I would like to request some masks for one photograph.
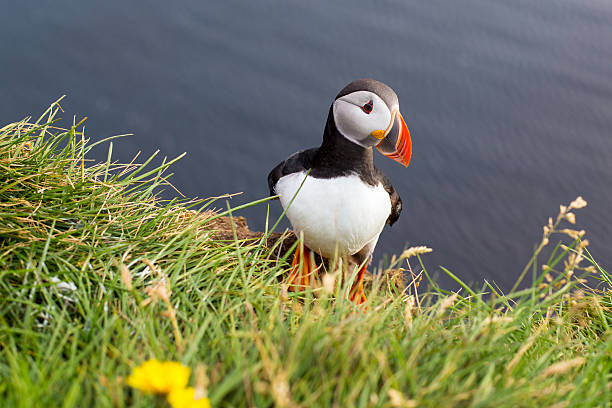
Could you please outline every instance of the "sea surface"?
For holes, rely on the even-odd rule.
[[[272,2],[268,1],[73,1],[3,2],[0,18],[0,120],[2,124],[40,113],[53,101],[65,94],[63,121],[67,127],[74,117],[87,116],[86,135],[94,140],[125,132],[135,135],[114,143],[114,159],[127,162],[140,150],[143,158],[158,149],[167,157],[188,153],[174,168],[173,184],[186,195],[204,197],[243,192],[230,200],[232,207],[267,196],[267,172],[292,152],[319,145],[331,100],[347,82],[366,76],[385,82],[395,89],[413,139],[413,159],[408,169],[376,153],[375,163],[385,171],[404,200],[403,214],[397,224],[384,230],[375,254],[376,263],[410,245],[427,245],[435,251],[422,259],[432,274],[443,265],[468,282],[492,281],[508,289],[529,259],[548,216],[557,214],[559,205],[582,195],[590,204],[577,214],[578,227],[586,230],[591,250],[604,266],[612,267],[612,2],[587,0],[345,1]],[[243,211],[253,229],[265,228],[266,204]],[[269,204],[272,219],[281,214],[278,201]],[[453,290],[457,285],[442,275],[444,285]],[[95,157],[105,159],[106,151],[99,149]],[[219,200],[216,208],[225,208],[225,200]]]

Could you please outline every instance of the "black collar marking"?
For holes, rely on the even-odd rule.
[[[323,141],[312,161],[311,171],[310,175],[316,178],[332,178],[356,174],[366,183],[373,186],[378,185],[378,180],[376,180],[373,162],[373,152],[371,147],[364,148],[345,138],[336,128],[333,116],[333,105],[329,111],[328,117],[323,136]]]

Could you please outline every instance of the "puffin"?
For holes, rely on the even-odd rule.
[[[373,148],[407,168],[411,158],[412,144],[408,128],[400,112],[398,96],[388,85],[373,79],[358,79],[348,84],[338,93],[330,107],[320,146],[295,153],[277,165],[268,175],[268,184],[271,196],[277,196],[299,242],[295,251],[287,282],[289,291],[303,291],[318,275],[317,259],[321,262],[342,258],[345,265],[351,262],[359,266],[349,294],[349,299],[359,306],[367,300],[364,292],[363,281],[375,247],[385,224],[392,225],[398,220],[402,209],[401,198],[387,177],[373,164]]]

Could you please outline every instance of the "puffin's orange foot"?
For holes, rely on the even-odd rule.
[[[354,292],[350,294],[352,295],[348,298],[357,305],[360,305],[366,302],[367,299],[365,294],[363,290],[363,288],[362,288]]]
[[[357,305],[361,305],[367,300],[366,296],[364,292],[363,281],[365,275],[366,269],[366,264],[360,268],[360,269],[357,275],[356,281],[353,285],[349,294],[349,299]]]
[[[314,259],[312,259],[311,252],[307,247],[300,243],[295,252],[292,263],[290,275],[287,279],[288,289],[290,291],[297,292],[305,290],[307,287],[312,286],[312,279],[318,279],[318,268],[314,263]]]

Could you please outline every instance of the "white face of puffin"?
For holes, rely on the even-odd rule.
[[[391,121],[393,111],[399,109],[399,106],[388,107],[384,101],[375,93],[368,91],[356,91],[335,100],[333,106],[334,121],[338,130],[344,137],[357,144],[363,147],[370,147],[378,144],[380,140],[372,136],[372,133],[379,130],[388,128]]]

